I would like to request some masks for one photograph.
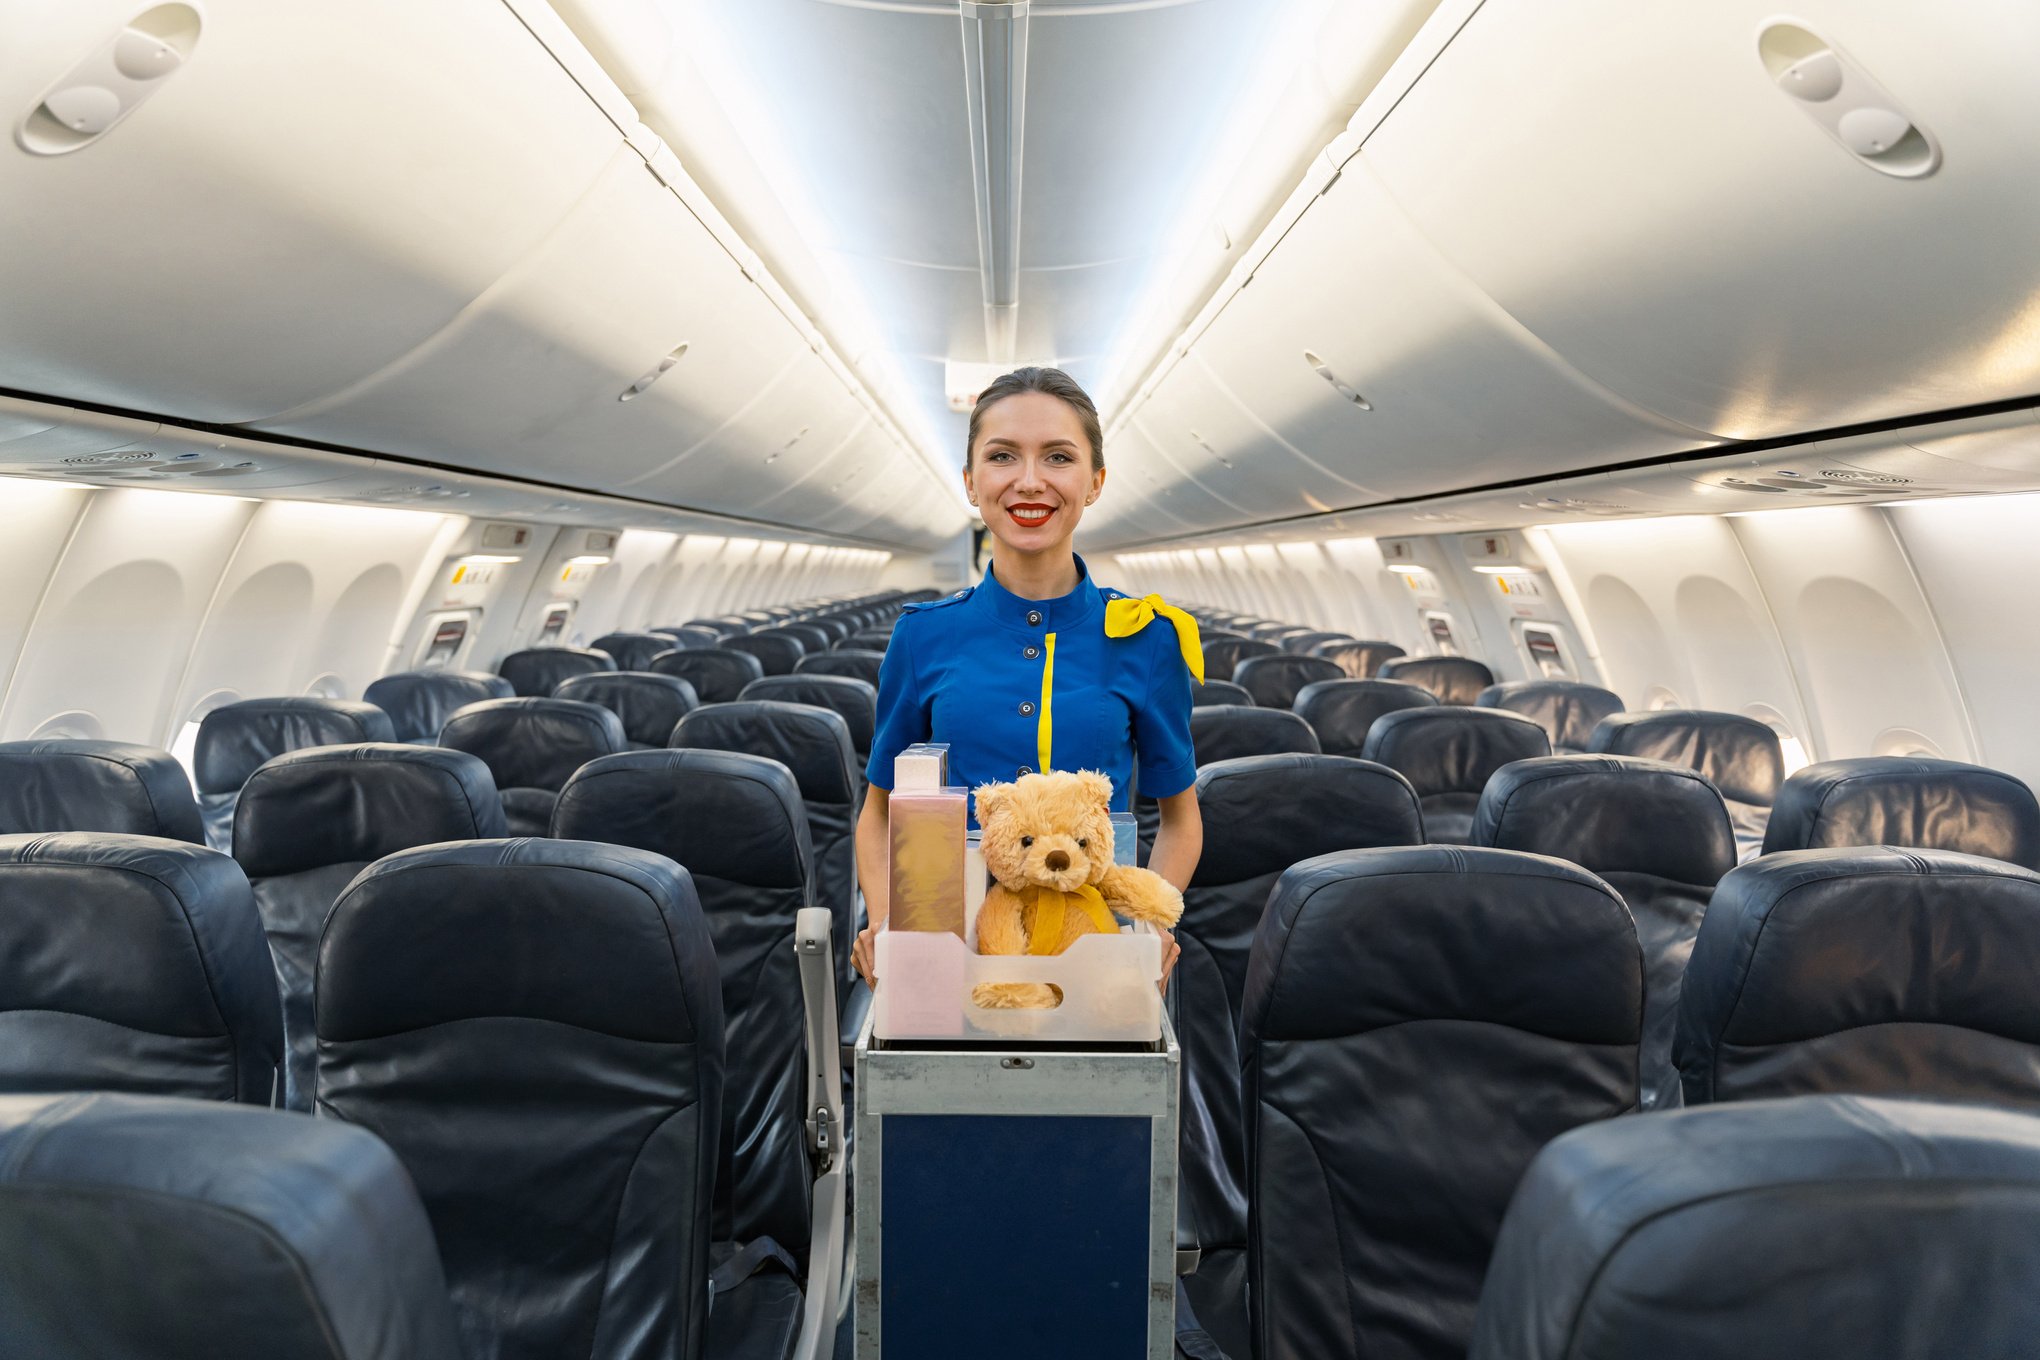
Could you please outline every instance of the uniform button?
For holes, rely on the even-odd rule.
[[[1030,626],[1037,626],[1041,624],[1043,617],[1040,611],[1030,611],[1027,616],[1027,621]]]
[[[1022,702],[1019,706],[1019,712],[1024,716],[1033,714],[1035,705],[1031,702]]]
[[[1036,647],[1030,646],[1025,649],[1025,657],[1030,660],[1038,658],[1040,654],[1040,649]]]
[[[1034,773],[1031,767],[1023,766],[1018,768],[1017,775],[1023,777]]]

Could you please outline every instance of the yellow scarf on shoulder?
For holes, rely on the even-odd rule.
[[[1099,933],[1117,934],[1121,929],[1095,885],[1085,884],[1072,893],[1045,886],[1032,886],[1021,891],[1022,906],[1034,906],[1036,914],[1028,951],[1030,955],[1043,956],[1057,954],[1064,932],[1067,912],[1071,903],[1088,916]]]
[[[1204,661],[1201,648],[1201,637],[1197,621],[1186,612],[1165,602],[1159,594],[1150,594],[1140,599],[1127,598],[1107,600],[1105,612],[1105,631],[1108,637],[1117,638],[1131,636],[1141,631],[1159,615],[1169,620],[1175,629],[1180,652],[1192,675],[1199,684],[1204,683]]]

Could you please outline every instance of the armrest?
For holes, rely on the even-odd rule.
[[[832,941],[833,917],[828,908],[804,908],[797,915],[795,943],[804,1003],[808,1100],[806,1125],[810,1155],[815,1169],[808,1274],[803,1293],[801,1329],[793,1352],[793,1360],[826,1360],[833,1352],[847,1243],[847,1188],[837,1001]]]

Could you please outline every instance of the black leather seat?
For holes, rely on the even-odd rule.
[[[499,665],[499,673],[510,681],[517,697],[549,697],[559,683],[575,675],[620,669],[617,660],[608,653],[591,648],[567,647],[541,647],[514,652],[504,657]]]
[[[1733,833],[1723,801],[1706,779],[1688,768],[1628,757],[1573,755],[1519,761],[1500,770],[1490,779],[1475,815],[1474,843],[1564,859],[1599,875],[1620,893],[1635,918],[1648,976],[1641,1069],[1645,1106],[1660,1108],[1678,1105],[1680,1082],[1670,1054],[1678,1023],[1681,980],[1716,884],[1736,865]]]
[[[1333,851],[1421,843],[1422,825],[1415,793],[1399,775],[1378,765],[1348,758],[1299,753],[1228,759],[1200,766],[1196,789],[1204,826],[1203,852],[1184,897],[1184,915],[1175,933],[1182,951],[1166,1001],[1183,1052],[1178,1216],[1204,1252],[1197,1272],[1185,1285],[1199,1319],[1230,1355],[1245,1355],[1244,1273],[1247,1238],[1247,1161],[1242,1114],[1238,1038],[1251,944],[1273,885],[1293,863]]]
[[[1291,708],[1299,692],[1308,684],[1343,678],[1344,672],[1337,664],[1326,659],[1284,652],[1280,654],[1247,658],[1239,662],[1234,671],[1234,683],[1248,690],[1257,705],[1281,709]]]
[[[214,709],[202,719],[195,747],[196,787],[208,843],[218,850],[230,850],[235,803],[241,788],[263,762],[286,752],[320,746],[395,741],[394,725],[382,710],[366,702],[304,697],[247,699]]]
[[[1475,810],[1490,778],[1505,765],[1515,761],[1548,756],[1551,748],[1542,728],[1523,717],[1501,711],[1440,704],[1433,707],[1414,707],[1383,714],[1370,726],[1361,755],[1400,771],[1413,784],[1422,799],[1427,839],[1438,844],[1471,844]]]
[[[1480,692],[1475,706],[1503,709],[1530,718],[1545,729],[1556,754],[1584,753],[1597,725],[1623,708],[1621,697],[1602,687],[1566,680],[1530,680],[1499,683]]]
[[[775,631],[790,636],[801,643],[805,654],[825,651],[831,648],[839,635],[834,630],[823,627],[811,621],[795,621],[781,624]]]
[[[763,664],[753,655],[724,647],[669,651],[656,656],[650,664],[651,671],[678,677],[691,683],[702,704],[724,703],[736,699],[744,687],[765,674]]]
[[[1398,680],[1419,685],[1437,695],[1443,705],[1472,706],[1482,691],[1495,683],[1492,671],[1483,662],[1465,657],[1449,656],[1403,657],[1385,659],[1377,668],[1376,678]]]
[[[514,697],[514,690],[509,681],[493,673],[471,671],[427,670],[388,674],[370,683],[364,694],[365,701],[384,710],[391,720],[397,741],[427,745],[435,744],[446,720],[461,707],[488,699]]]
[[[723,645],[726,649],[745,653],[756,659],[767,676],[791,674],[806,652],[804,645],[795,637],[774,629],[739,637],[726,639]]]
[[[592,649],[610,654],[618,671],[643,671],[653,657],[664,651],[674,649],[677,640],[664,633],[647,632],[614,632],[598,637],[590,644]]]
[[[1330,631],[1305,631],[1280,638],[1280,645],[1285,652],[1302,655],[1316,655],[1313,649],[1325,643],[1350,643],[1360,641],[1348,634]]]
[[[714,1194],[713,1234],[719,1258],[765,1237],[804,1258],[811,1233],[812,1175],[804,1141],[804,1009],[793,939],[799,909],[813,904],[813,860],[798,788],[787,767],[762,757],[716,750],[678,749],[620,755],[590,764],[563,791],[553,830],[562,837],[597,837],[665,855],[688,868],[714,945],[727,1038],[727,1072]],[[709,1355],[783,1356],[799,1327],[799,1284],[785,1273],[754,1274],[732,1295],[717,1295],[715,1339],[742,1335],[741,1346],[712,1346]]]
[[[822,675],[843,676],[864,681],[876,689],[884,658],[883,651],[841,648],[833,651],[805,656],[795,665],[795,675]]]
[[[745,620],[724,617],[720,618],[700,618],[687,621],[682,627],[713,633],[719,639],[746,633],[750,630],[750,626]]]
[[[1613,714],[1596,727],[1588,742],[1588,751],[1656,759],[1698,770],[1714,784],[1725,800],[1736,831],[1739,859],[1756,856],[1784,774],[1780,738],[1768,724],[1739,714],[1701,710],[1660,710]]]
[[[837,645],[839,650],[846,649],[866,650],[883,652],[888,648],[893,628],[889,624],[883,627],[871,627],[861,628],[851,634]]]
[[[1192,707],[1208,707],[1228,705],[1255,707],[1254,697],[1244,687],[1227,680],[1209,679],[1192,687]]]
[[[2030,1115],[1851,1097],[1807,1097],[1604,1122],[1555,1140],[1527,1173],[1505,1220],[1477,1318],[1470,1360],[1804,1360],[1808,1357],[1899,1360],[1946,1355],[1991,1360],[2030,1356],[2040,1325],[2040,1194],[2040,1123]]]
[[[1251,1219],[1248,1280],[1255,1356],[1344,1360],[1389,1356],[1449,1360],[1464,1356],[1487,1263],[1517,1180],[1552,1137],[1635,1110],[1643,980],[1635,929],[1620,898],[1592,874],[1541,857],[1484,849],[1423,847],[1330,854],[1294,865],[1276,885],[1251,946],[1241,1027]]]
[[[2008,1104],[2040,1109],[2040,990],[2033,985],[2033,960],[2040,951],[2040,874],[1980,856],[1879,847],[1783,852],[1748,863],[1724,878],[1712,899],[1686,974],[1676,1053],[1687,1101],[1694,1104],[1809,1093],[1846,1093]]]
[[[475,755],[487,765],[501,797],[509,836],[546,836],[558,792],[577,769],[590,760],[627,749],[627,738],[619,717],[600,705],[555,698],[512,698],[474,704],[456,713],[441,732],[441,746]]]
[[[1317,740],[1305,722],[1291,712],[1250,705],[1217,705],[1193,706],[1190,725],[1194,756],[1198,765],[1247,756],[1318,752]],[[1136,792],[1130,805],[1136,819],[1140,863],[1145,864],[1160,828],[1159,802]]]
[[[1203,640],[1202,646],[1207,680],[1217,679],[1235,682],[1235,670],[1240,661],[1256,656],[1275,655],[1281,650],[1274,644],[1250,638],[1220,638]]]
[[[649,630],[674,639],[672,646],[682,650],[697,648],[719,647],[724,634],[719,630],[696,624],[685,624]]]
[[[842,717],[847,725],[860,776],[869,757],[876,726],[876,689],[874,684],[843,675],[799,673],[786,676],[769,676],[751,683],[739,695],[739,700],[763,700],[811,705],[830,709]]]
[[[404,1168],[375,1137],[335,1122],[195,1101],[112,1094],[68,1094],[0,1101],[0,1354],[40,1360],[205,1360],[259,1356],[266,1360],[463,1360],[433,1235]]]
[[[109,832],[162,837],[198,844],[206,840],[199,809],[185,771],[165,751],[111,741],[34,739],[0,744],[0,834],[35,832]]]
[[[256,907],[241,869],[225,855],[187,843],[116,833],[59,832],[0,836],[0,1094],[99,1089],[269,1105],[276,1096],[283,1053],[280,1005]]]
[[[1310,630],[1301,625],[1297,625],[1286,621],[1256,621],[1245,626],[1244,630],[1250,638],[1258,640],[1274,640],[1280,637],[1299,634]]]
[[[1361,640],[1349,642],[1328,642],[1316,644],[1311,653],[1331,660],[1340,665],[1349,678],[1362,679],[1376,678],[1379,667],[1386,661],[1406,655],[1405,649],[1396,644],[1382,640]]]
[[[1435,696],[1419,686],[1394,681],[1342,678],[1316,682],[1304,687],[1297,695],[1292,709],[1312,727],[1324,752],[1359,757],[1364,749],[1367,732],[1381,715],[1407,708],[1433,707],[1439,703]]]
[[[235,817],[235,854],[252,887],[281,999],[287,1061],[280,1103],[293,1110],[311,1111],[314,1061],[313,984],[319,940],[334,902],[358,873],[374,861],[401,850],[438,842],[504,836],[504,809],[487,767],[477,757],[454,750],[378,743],[293,752],[266,763],[245,786]]]
[[[1781,786],[1764,835],[1763,852],[1850,846],[1886,845],[1954,851],[1997,859],[2028,868],[2040,868],[2040,804],[2026,783],[2001,771],[1954,761],[1916,757],[1872,757],[1816,763],[1798,771]]]
[[[553,694],[555,698],[596,704],[616,714],[623,726],[628,749],[663,748],[681,719],[702,705],[691,684],[677,676],[647,671],[621,671],[577,676],[564,681]]]

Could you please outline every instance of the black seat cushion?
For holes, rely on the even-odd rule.
[[[798,788],[787,767],[762,757],[718,750],[678,749],[629,753],[593,762],[562,791],[553,829],[557,836],[609,841],[662,854],[687,867],[713,939],[727,1036],[727,1082],[714,1207],[714,1239],[744,1242],[768,1235],[795,1254],[805,1254],[810,1228],[811,1175],[805,1146],[803,1065],[804,1008],[793,942],[798,910],[813,903],[813,859]]]
[[[522,697],[545,697],[550,695],[560,682],[575,675],[619,669],[618,661],[607,652],[589,648],[561,647],[543,647],[514,652],[504,657],[498,668],[501,675],[510,682],[516,695]]]
[[[417,1186],[435,1232],[466,1354],[518,1359],[697,1354],[706,1310],[710,1202],[722,1086],[722,1021],[714,951],[686,873],[661,856],[619,846],[537,839],[474,841],[398,852],[363,872],[336,903],[318,953],[318,1112],[367,1128],[393,1149]]]
[[[289,1109],[310,1111],[315,1060],[313,985],[318,943],[333,904],[357,874],[375,860],[404,849],[439,842],[504,836],[506,815],[488,770],[479,758],[456,750],[392,744],[368,744],[293,752],[269,762],[252,777],[240,796],[234,831],[235,856],[248,876],[267,939],[282,1007],[287,1058],[281,1102]]]
[[[1252,707],[1255,702],[1252,694],[1243,687],[1226,680],[1209,679],[1192,687],[1192,707],[1203,707],[1233,705]]]
[[[372,681],[364,693],[365,701],[383,710],[391,718],[397,741],[432,744],[451,713],[469,704],[495,698],[513,697],[515,692],[508,679],[486,672],[441,670],[398,672]]]
[[[1545,729],[1556,753],[1584,752],[1598,724],[1624,708],[1620,697],[1603,687],[1565,680],[1528,680],[1499,683],[1482,691],[1476,701],[1476,706],[1499,708],[1529,717]]]
[[[663,633],[645,632],[615,632],[598,637],[590,644],[592,649],[610,654],[618,671],[642,671],[653,657],[664,651],[673,649],[677,640]]]
[[[882,653],[888,648],[892,631],[891,625],[881,627],[864,627],[854,632],[837,645],[839,649],[852,649],[877,651]]]
[[[874,684],[846,675],[808,672],[782,676],[768,676],[746,686],[738,698],[744,700],[763,700],[811,705],[830,709],[843,718],[848,728],[853,752],[857,755],[859,772],[868,757],[876,726],[876,688]]]
[[[202,845],[205,839],[198,806],[184,771],[167,753],[152,748],[102,740],[27,740],[0,744],[0,833],[89,831],[158,836]]]
[[[2028,1115],[1903,1101],[1813,1097],[1680,1111],[1600,1124],[1556,1139],[1527,1173],[1504,1223],[1476,1323],[1471,1360],[1802,1360],[1809,1356],[1896,1360],[1945,1355],[2009,1360],[2030,1354],[2040,1327],[2040,1219],[2040,1122]]]
[[[2028,868],[2040,868],[2040,805],[2025,782],[2001,771],[1953,761],[1915,757],[1873,757],[1814,763],[1795,774],[1781,787],[1764,836],[1763,852],[1863,845],[1889,845],[1953,851],[1997,859]]]
[[[648,667],[655,672],[676,676],[690,682],[703,704],[723,703],[736,699],[745,685],[764,676],[765,670],[758,658],[745,652],[722,647],[671,651],[655,657]]]
[[[1283,637],[1280,641],[1281,648],[1286,652],[1304,655],[1317,655],[1314,649],[1321,645],[1329,643],[1350,643],[1359,641],[1348,634],[1328,631],[1306,631]]]
[[[757,658],[768,676],[791,674],[795,665],[807,653],[808,647],[798,636],[778,627],[763,629],[741,638],[728,639],[724,645],[729,649],[745,652]]]
[[[595,704],[555,698],[515,698],[480,702],[457,712],[441,731],[441,745],[477,756],[487,765],[503,799],[508,835],[546,835],[557,792],[580,766],[593,759],[627,749],[627,738],[620,720],[611,710]]]
[[[701,705],[692,685],[676,676],[646,671],[627,670],[607,673],[598,672],[570,678],[559,685],[552,697],[600,705],[618,716],[631,749],[664,748],[681,719]]]
[[[1474,812],[1487,781],[1498,770],[1513,761],[1548,756],[1551,748],[1543,729],[1526,718],[1502,711],[1440,704],[1432,707],[1414,707],[1386,713],[1373,721],[1362,748],[1362,756],[1402,772],[1422,798],[1427,836],[1434,843],[1463,844],[1472,842]]]
[[[1429,690],[1446,705],[1473,705],[1482,691],[1495,683],[1492,671],[1484,663],[1470,658],[1452,656],[1404,657],[1387,658],[1377,668],[1376,677],[1417,684]]]
[[[2040,989],[2034,988],[2032,960],[2040,950],[2040,874],[1990,859],[1942,851],[1861,848],[1782,852],[1743,865],[1723,879],[1706,914],[1686,975],[1675,1055],[1690,1104],[1809,1093],[1886,1094],[2040,1107]]]
[[[1344,678],[1318,681],[1304,687],[1296,697],[1292,708],[1312,727],[1325,753],[1360,757],[1369,728],[1383,714],[1409,708],[1437,706],[1438,699],[1420,686],[1394,681]]]
[[[72,1094],[0,1101],[0,1352],[40,1360],[198,1360],[202,1357],[263,1357],[267,1360],[462,1360],[432,1231],[405,1170],[377,1138],[341,1123],[195,1101],[110,1094]]]
[[[784,623],[775,632],[793,638],[801,643],[805,654],[829,650],[839,635],[834,631],[820,626],[812,622],[801,621]]]
[[[1656,1108],[1679,1104],[1680,1080],[1670,1055],[1678,1024],[1680,985],[1714,887],[1736,863],[1735,836],[1722,798],[1698,771],[1657,761],[1602,755],[1568,755],[1521,761],[1502,768],[1489,780],[1476,812],[1473,843],[1565,859],[1601,876],[1619,891],[1635,918],[1647,968],[1648,990],[1641,1063],[1645,1105]]]
[[[186,843],[114,832],[0,835],[0,1093],[101,1089],[267,1105],[274,1099],[283,1050],[278,994],[255,905],[242,870],[225,855]]]
[[[1180,1213],[1202,1247],[1244,1246],[1246,1239],[1246,1162],[1240,1101],[1238,1027],[1251,943],[1270,891],[1282,873],[1299,860],[1338,850],[1421,843],[1422,824],[1416,795],[1403,778],[1382,766],[1349,758],[1311,754],[1278,754],[1226,760],[1201,766],[1195,787],[1204,825],[1203,852],[1184,898],[1184,914],[1176,933],[1182,951],[1166,1000],[1182,1048],[1183,1078],[1180,1136]]]
[[[1386,661],[1406,655],[1405,649],[1396,644],[1381,640],[1363,640],[1359,641],[1335,641],[1316,644],[1310,653],[1338,663],[1349,678],[1362,679],[1376,678],[1380,666]]]
[[[1489,1256],[1517,1179],[1548,1140],[1570,1129],[1634,1110],[1644,981],[1635,930],[1619,896],[1591,874],[1547,858],[1496,850],[1423,847],[1338,853],[1297,863],[1276,885],[1254,939],[1245,989],[1242,1050],[1251,1205],[1248,1292],[1257,1356],[1453,1358],[1463,1357]]]
[[[804,656],[795,667],[794,673],[800,675],[814,674],[844,676],[864,681],[876,688],[884,657],[884,650],[840,649],[829,652]]]
[[[1298,694],[1306,685],[1320,681],[1341,679],[1345,672],[1335,663],[1323,658],[1287,653],[1243,659],[1236,667],[1233,682],[1248,690],[1256,704],[1277,709],[1291,708]]]
[[[1737,830],[1740,857],[1747,858],[1757,853],[1784,774],[1782,748],[1777,732],[1764,722],[1740,714],[1699,710],[1660,710],[1617,713],[1602,721],[1589,736],[1588,751],[1642,757],[1694,768],[1713,782],[1726,801]]]

